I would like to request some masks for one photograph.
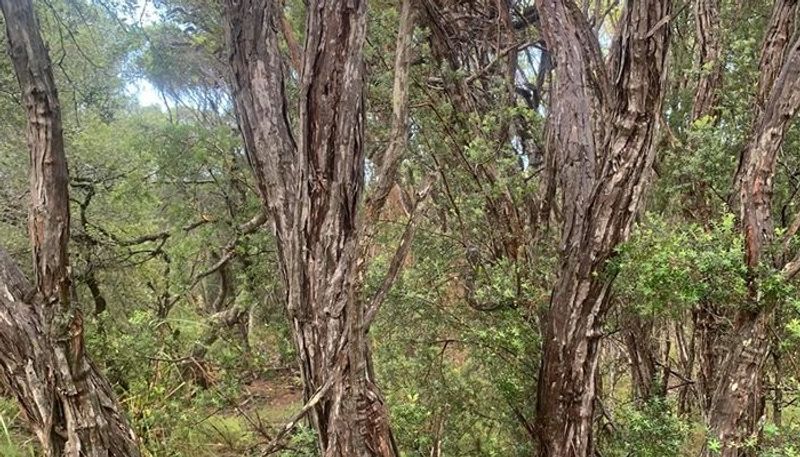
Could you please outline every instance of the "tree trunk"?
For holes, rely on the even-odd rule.
[[[695,312],[696,323],[695,330],[698,347],[698,370],[697,377],[699,401],[699,405],[702,416],[707,420],[710,416],[713,397],[719,380],[719,369],[723,360],[726,347],[723,336],[731,332],[730,326],[726,324],[727,319],[721,315],[722,310],[710,303],[704,302],[699,304]]]
[[[28,118],[27,138],[30,151],[30,195],[29,229],[33,254],[35,285],[31,288],[7,255],[0,251],[0,283],[5,292],[0,300],[0,313],[3,317],[0,327],[0,362],[3,380],[13,391],[41,444],[45,455],[77,457],[138,456],[135,435],[125,419],[111,387],[85,354],[82,316],[79,308],[72,302],[67,244],[69,237],[69,220],[68,175],[63,143],[59,104],[48,54],[39,31],[31,0],[0,0],[5,20],[12,62],[19,81]]]
[[[724,457],[737,457],[751,454],[752,450],[745,447],[747,440],[756,437],[758,421],[763,413],[762,371],[769,349],[768,328],[774,305],[761,299],[756,271],[764,264],[780,269],[779,259],[770,257],[768,249],[774,240],[774,223],[772,217],[772,198],[774,177],[777,158],[786,130],[800,108],[800,40],[796,40],[787,53],[784,39],[774,38],[791,36],[788,31],[780,32],[774,24],[792,24],[785,15],[795,16],[795,8],[785,8],[786,1],[778,1],[775,5],[762,56],[763,71],[758,94],[769,93],[762,105],[758,107],[758,115],[750,141],[743,152],[736,178],[741,223],[745,245],[745,259],[749,272],[749,302],[745,308],[738,311],[734,323],[732,343],[727,347],[725,359],[720,369],[719,382],[714,394],[709,419],[710,434],[723,446],[720,454]],[[773,55],[779,61],[765,60],[764,55]],[[772,83],[768,77],[769,73],[777,74]],[[772,85],[769,90],[760,85]],[[772,68],[781,68],[777,73]]]
[[[756,105],[762,111],[782,67],[786,54],[790,47],[795,25],[798,4],[798,0],[775,0],[770,20],[765,34],[759,61],[759,76],[757,88]]]
[[[620,20],[619,31],[613,45],[609,70],[605,66],[598,42],[584,16],[573,2],[538,0],[537,4],[546,43],[553,54],[555,69],[546,145],[548,154],[558,154],[559,184],[562,190],[564,219],[559,273],[543,323],[543,356],[538,386],[537,419],[539,430],[539,455],[550,457],[575,456],[588,457],[593,455],[592,426],[596,393],[595,378],[603,320],[609,307],[609,290],[614,276],[604,273],[604,266],[618,244],[626,239],[641,202],[655,154],[654,139],[663,100],[669,30],[670,0],[653,0],[627,3]]]
[[[683,385],[678,388],[677,411],[679,416],[683,417],[687,415],[691,408],[693,394],[698,399],[696,381],[692,381],[695,366],[696,354],[697,313],[694,310],[689,313],[684,313],[691,315],[691,326],[685,325],[685,321],[676,321],[674,325],[674,330],[679,366],[681,370]],[[686,326],[690,332],[687,338]]]
[[[741,311],[734,326],[735,340],[727,349],[729,353],[720,369],[719,379],[708,417],[710,434],[721,446],[719,453],[706,448],[704,456],[740,457],[755,455],[756,448],[747,446],[747,441],[756,437],[758,424],[764,411],[762,384],[762,373],[768,349],[767,331],[770,313],[762,311],[756,312]]]
[[[629,316],[625,322],[624,338],[630,360],[632,381],[635,400],[640,403],[645,402],[657,396],[665,397],[668,379],[659,368],[660,349],[653,321],[639,316]]]
[[[365,306],[361,296],[360,283],[363,214],[358,210],[364,186],[364,63],[362,57],[366,31],[366,1],[356,0],[345,2],[308,2],[306,26],[306,39],[301,58],[299,109],[299,139],[296,145],[287,116],[288,109],[284,90],[283,67],[276,31],[281,29],[279,2],[264,0],[227,0],[225,7],[226,27],[236,106],[249,158],[261,198],[273,218],[286,294],[286,303],[298,352],[306,401],[325,388],[327,392],[309,411],[310,421],[318,434],[318,446],[325,457],[397,456],[398,452],[389,426],[388,413],[371,371],[371,356],[366,339]],[[410,2],[405,0],[403,17],[410,16]]]
[[[58,336],[47,332],[48,328],[54,330],[54,305],[43,301],[40,294],[32,293],[33,289],[8,254],[0,248],[0,362],[1,384],[6,385],[17,399],[41,446],[44,455],[50,457],[138,457],[137,439],[123,414],[110,385],[94,364],[86,357],[82,357],[83,363],[74,369],[68,357],[75,353],[66,353],[82,347],[82,333],[73,333],[66,336],[70,339],[54,343]],[[72,322],[72,331],[81,331],[80,321]]]
[[[720,29],[720,0],[694,0],[697,44],[697,57],[695,62],[698,79],[693,101],[692,114],[692,120],[697,120],[707,115],[711,115],[717,107],[717,102],[723,74],[723,59]]]

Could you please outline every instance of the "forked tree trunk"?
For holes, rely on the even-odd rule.
[[[559,273],[544,320],[543,339],[543,356],[538,386],[537,423],[539,430],[539,455],[550,457],[588,457],[593,455],[592,427],[596,394],[595,379],[603,320],[609,307],[609,291],[613,278],[604,272],[604,266],[618,244],[626,239],[642,200],[655,154],[654,139],[662,106],[669,32],[670,0],[628,1],[622,14],[608,69],[602,57],[597,39],[579,8],[570,0],[538,0],[537,5],[546,42],[554,57],[555,67],[547,136],[546,154],[555,154],[563,200],[564,221]]]
[[[398,456],[389,425],[388,413],[370,369],[371,357],[366,339],[365,307],[360,294],[360,264],[364,215],[359,210],[364,186],[364,63],[362,57],[366,31],[366,1],[308,1],[305,45],[300,57],[299,138],[296,144],[287,117],[287,104],[284,90],[283,67],[276,30],[280,30],[281,18],[280,2],[267,0],[227,0],[225,7],[226,27],[236,107],[248,154],[261,197],[273,218],[286,294],[286,302],[298,353],[306,401],[319,394],[323,395],[308,414],[318,436],[319,448],[325,457]],[[405,17],[410,14],[410,3],[404,0]]]
[[[759,422],[764,412],[764,398],[762,384],[763,369],[769,350],[768,330],[775,303],[762,303],[757,276],[760,265],[766,264],[778,269],[784,268],[780,259],[769,255],[770,247],[774,240],[774,223],[772,217],[772,199],[775,168],[785,132],[800,108],[800,41],[790,42],[793,33],[798,4],[797,0],[776,0],[766,32],[759,63],[759,78],[756,99],[756,118],[750,140],[742,155],[734,182],[745,244],[745,259],[750,275],[747,307],[738,311],[734,320],[731,339],[724,351],[725,356],[718,369],[717,383],[707,417],[709,433],[721,446],[720,452],[705,448],[706,455],[720,455],[724,457],[740,457],[754,454],[755,450],[747,444],[757,438]]]
[[[48,54],[39,31],[31,0],[0,0],[5,20],[12,62],[19,81],[28,118],[27,140],[30,151],[30,195],[29,230],[32,244],[35,284],[31,287],[6,253],[0,252],[0,375],[18,400],[40,443],[46,456],[59,457],[130,457],[139,455],[134,434],[124,417],[110,385],[85,354],[82,316],[78,307],[70,301],[70,279],[67,246],[69,235],[68,173],[64,151],[59,104]]]
[[[73,319],[71,333],[62,336],[59,342],[58,327],[53,321],[60,318],[58,304],[45,302],[26,279],[7,253],[0,248],[0,374],[2,381],[15,396],[42,448],[43,456],[52,457],[138,457],[137,439],[118,403],[111,386],[103,375],[85,355],[78,361],[75,356],[82,350],[82,334],[79,320]]]
[[[710,433],[722,444],[722,457],[737,457],[751,454],[754,450],[746,448],[746,442],[757,434],[757,425],[763,412],[762,369],[767,357],[769,345],[768,330],[774,303],[762,302],[756,272],[762,263],[781,269],[783,265],[769,255],[769,248],[774,240],[774,223],[772,217],[772,197],[775,168],[785,132],[800,108],[800,40],[796,40],[782,62],[770,63],[781,67],[767,98],[760,110],[749,143],[742,156],[736,181],[740,207],[740,215],[745,244],[745,259],[750,274],[748,308],[739,311],[734,323],[732,343],[727,347],[726,356],[720,370],[719,383],[714,394],[709,421]]]

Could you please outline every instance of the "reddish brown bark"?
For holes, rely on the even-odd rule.
[[[778,155],[786,130],[800,107],[800,41],[795,41],[783,62],[768,62],[769,67],[780,66],[780,71],[754,125],[750,141],[742,156],[735,184],[739,195],[741,224],[745,241],[745,260],[750,273],[748,307],[739,311],[734,322],[732,342],[727,347],[725,359],[720,369],[719,382],[714,394],[709,420],[710,433],[724,446],[720,455],[727,457],[745,456],[752,451],[745,448],[746,441],[757,433],[757,424],[763,411],[761,383],[762,369],[768,352],[769,340],[767,332],[774,304],[761,301],[757,276],[759,267],[763,265],[781,268],[780,264],[767,253],[774,240],[774,222],[772,216],[772,201],[774,174]],[[767,54],[775,54],[771,49]]]
[[[539,431],[539,456],[593,456],[592,425],[596,395],[595,378],[603,319],[609,307],[608,292],[613,279],[602,272],[618,243],[627,237],[647,186],[649,173],[655,154],[653,142],[661,110],[665,79],[671,2],[667,0],[628,2],[622,14],[608,70],[602,59],[598,42],[584,16],[573,2],[541,0],[536,2],[545,39],[553,55],[555,67],[547,136],[548,154],[558,154],[557,166],[562,194],[564,219],[559,273],[544,320],[543,339],[543,356],[538,387],[537,420]]]
[[[752,310],[746,310],[727,316],[723,315],[725,307],[705,302],[697,311],[697,339],[699,346],[698,390],[701,410],[705,419],[716,435],[730,446],[723,451],[732,455],[746,451],[739,447],[745,438],[753,436],[764,405],[760,382],[761,366],[768,342],[763,333],[766,329],[766,317]],[[782,68],[794,30],[798,2],[794,0],[777,0],[773,5],[772,13],[766,29],[760,57],[755,116],[759,119],[766,106],[775,82]],[[729,400],[729,394],[724,391],[723,385],[727,385],[728,365],[730,358],[738,358],[745,366],[730,369],[744,371],[739,375],[752,379],[751,387],[755,390],[748,399],[736,405]],[[713,19],[698,17],[698,25],[711,24],[698,30],[698,42],[701,46],[718,43],[722,36]],[[744,211],[745,203],[741,200],[742,190],[740,185],[751,165],[746,164],[752,147],[748,147],[740,162],[740,166],[734,181],[736,190],[732,200]],[[715,108],[696,94],[695,103],[705,103],[694,107],[693,114],[711,114]],[[696,14],[708,16],[719,13],[719,6],[700,8],[700,3],[708,3],[708,0],[698,0]],[[746,340],[758,343],[745,350],[741,343]],[[752,251],[748,256],[748,265],[754,260]],[[706,54],[701,47],[699,54],[700,60]],[[771,227],[772,221],[762,220]],[[728,428],[727,432],[721,433],[721,428]],[[698,91],[704,88],[701,81]],[[762,210],[759,217],[766,216]],[[758,251],[761,247],[752,246]],[[754,132],[759,128],[754,125]]]
[[[28,119],[27,136],[30,153],[30,195],[29,228],[33,257],[35,284],[31,287],[8,256],[0,250],[0,365],[3,381],[16,396],[46,455],[56,457],[139,456],[135,436],[123,415],[110,386],[85,354],[82,316],[79,308],[71,302],[68,252],[69,220],[68,174],[63,142],[59,103],[48,54],[40,34],[31,0],[0,0],[6,26],[11,58],[19,82]]]

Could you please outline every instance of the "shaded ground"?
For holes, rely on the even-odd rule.
[[[279,375],[271,379],[256,379],[245,387],[244,395],[250,399],[244,409],[248,412],[256,413],[266,423],[272,425],[281,425],[302,407],[302,389],[299,384],[299,380],[293,375],[288,373]]]

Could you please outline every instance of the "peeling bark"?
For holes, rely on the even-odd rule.
[[[692,120],[696,120],[708,115],[713,115],[717,105],[723,73],[723,58],[720,28],[720,0],[694,0],[697,46],[696,71],[699,73],[693,101]]]
[[[555,67],[546,146],[549,154],[556,154],[559,185],[562,191],[564,213],[559,272],[543,322],[543,356],[538,386],[537,419],[540,456],[592,456],[594,452],[592,429],[596,396],[595,382],[602,323],[609,307],[609,291],[613,278],[604,273],[604,266],[618,244],[627,238],[643,198],[655,154],[654,141],[664,94],[671,2],[667,0],[628,2],[623,12],[612,50],[610,68],[605,67],[598,42],[585,17],[572,1],[538,0],[536,4],[546,42],[553,55]]]
[[[124,416],[108,381],[92,362],[86,357],[79,371],[71,371],[62,348],[55,347],[53,336],[43,332],[53,318],[51,305],[44,303],[39,294],[31,295],[32,287],[5,251],[0,248],[0,384],[6,385],[16,398],[43,450],[43,455],[50,457],[138,457],[137,439]],[[76,343],[83,334],[75,334],[72,341]]]
[[[710,433],[723,445],[720,455],[724,457],[737,457],[747,455],[750,451],[744,447],[745,441],[757,433],[757,426],[763,412],[762,371],[769,349],[768,330],[774,304],[761,302],[756,269],[765,264],[780,270],[782,266],[777,258],[771,258],[768,249],[774,241],[774,222],[772,216],[772,196],[776,163],[786,130],[800,108],[800,39],[795,41],[782,63],[769,62],[769,68],[779,64],[781,69],[756,120],[750,140],[742,155],[735,183],[740,203],[740,218],[745,244],[745,259],[750,275],[747,307],[738,311],[734,323],[732,341],[726,349],[726,357],[720,369],[719,382],[714,393],[709,420]],[[765,44],[765,54],[776,55],[780,53]],[[783,41],[777,40],[777,46],[782,46]],[[781,8],[781,2],[777,2],[776,9]]]
[[[28,0],[0,0],[5,20],[11,58],[22,92],[28,119],[27,137],[30,154],[30,192],[29,229],[33,254],[35,284],[31,287],[5,252],[0,251],[0,363],[2,380],[15,395],[46,455],[54,457],[134,457],[139,455],[135,435],[126,420],[110,385],[85,354],[82,316],[79,307],[72,303],[68,253],[69,221],[68,174],[63,142],[59,103],[48,54],[40,34],[32,3]]]
[[[288,310],[298,354],[309,418],[318,435],[318,445],[324,457],[398,456],[389,424],[388,413],[371,370],[371,355],[366,339],[365,304],[361,297],[359,274],[362,262],[363,224],[377,213],[386,197],[380,190],[390,188],[405,143],[407,102],[395,100],[396,127],[391,149],[384,155],[375,197],[368,200],[368,215],[359,210],[364,186],[364,71],[363,52],[366,30],[366,2],[357,0],[346,2],[308,2],[305,44],[301,54],[298,142],[292,137],[284,88],[283,67],[276,32],[280,27],[279,2],[264,0],[228,0],[224,6],[235,102],[247,152],[260,195],[274,222]],[[407,91],[407,60],[400,68],[399,85]],[[410,20],[410,0],[404,0],[401,17]],[[412,27],[401,23],[399,37],[409,33]],[[405,55],[400,37],[398,53]]]
[[[773,6],[772,14],[763,40],[759,63],[759,76],[757,88],[756,103],[759,110],[763,109],[772,89],[773,85],[779,74],[786,55],[789,49],[794,31],[798,5],[798,0],[776,0]]]

